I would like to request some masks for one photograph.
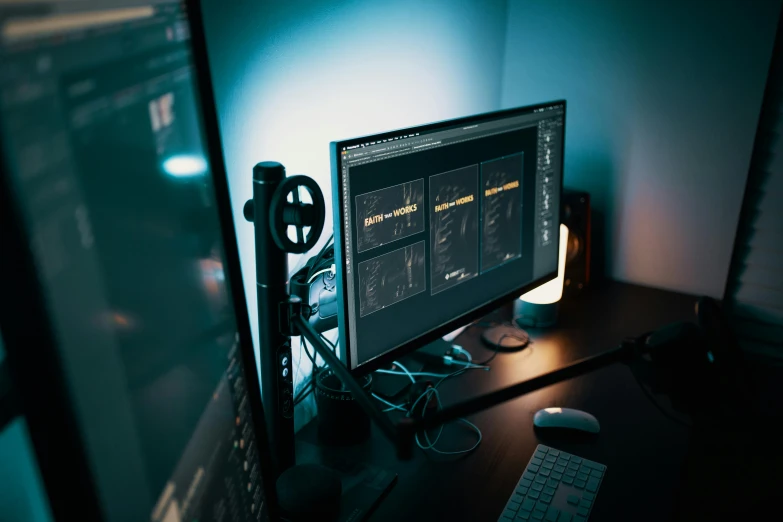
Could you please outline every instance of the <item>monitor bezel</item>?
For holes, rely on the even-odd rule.
[[[49,313],[29,242],[21,208],[14,199],[10,173],[12,169],[2,149],[2,131],[0,127],[0,218],[3,224],[0,244],[8,246],[0,257],[0,281],[4,299],[0,299],[0,327],[14,386],[19,396],[38,465],[54,519],[106,520],[73,406]],[[186,0],[184,13],[188,16],[197,107],[201,114],[204,127],[205,148],[210,158],[217,212],[224,241],[225,269],[234,308],[252,420],[259,448],[269,448],[269,442],[261,398],[260,385],[240,264],[239,252],[207,50],[203,13],[198,0]],[[270,520],[280,520],[280,515],[274,481],[274,471],[269,452],[258,450],[265,498]]]
[[[342,204],[343,183],[341,173],[341,151],[343,147],[349,147],[368,142],[392,138],[401,134],[407,134],[437,131],[452,127],[523,115],[538,109],[561,104],[563,108],[563,125],[561,145],[561,157],[559,177],[559,201],[562,201],[567,103],[564,98],[547,102],[501,110],[384,132],[376,134],[330,142],[330,154],[335,252],[335,262],[337,270],[338,298],[338,329],[340,356],[354,376],[361,376],[392,363],[393,361],[426,345],[451,332],[484,316],[498,307],[512,301],[521,295],[557,277],[557,269],[524,285],[515,288],[495,299],[466,312],[420,336],[364,362],[358,364],[350,358],[351,350],[348,325],[349,320],[347,293],[347,282],[344,277],[345,241],[343,235],[345,228],[345,221]],[[555,240],[559,242],[559,226]]]

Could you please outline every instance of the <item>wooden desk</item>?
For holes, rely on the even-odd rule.
[[[590,520],[671,520],[680,475],[689,445],[689,430],[667,418],[646,398],[627,366],[619,364],[543,389],[470,417],[483,432],[483,441],[476,451],[460,458],[448,458],[418,451],[410,462],[397,462],[392,446],[376,431],[367,443],[349,448],[318,448],[325,460],[341,457],[363,460],[396,471],[399,476],[398,483],[370,520],[377,521],[450,520],[496,521],[538,442],[608,465],[608,469]],[[547,330],[529,330],[533,344],[521,352],[498,355],[491,363],[491,371],[472,371],[443,383],[439,390],[445,405],[539,375],[575,360],[615,346],[625,337],[634,336],[675,321],[695,320],[694,307],[696,297],[614,282],[590,289],[589,293],[562,303],[558,327]],[[582,409],[595,415],[601,423],[601,434],[589,442],[539,439],[531,423],[535,411],[552,405]],[[438,446],[447,450],[470,447],[476,434],[458,424],[448,425]],[[454,341],[473,353],[474,360],[484,360],[493,353],[482,346],[479,327],[471,327]],[[298,443],[317,444],[316,422],[311,422],[297,436]],[[493,313],[492,319],[509,319],[510,306]]]

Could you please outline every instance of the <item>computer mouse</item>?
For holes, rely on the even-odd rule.
[[[567,408],[554,407],[542,409],[535,413],[533,421],[536,428],[545,430],[560,431],[572,431],[596,434],[600,432],[600,426],[598,420],[592,415],[584,411]]]

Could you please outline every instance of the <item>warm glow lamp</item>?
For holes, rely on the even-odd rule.
[[[532,327],[546,327],[554,325],[557,319],[558,303],[562,297],[563,292],[566,255],[568,240],[568,228],[561,223],[560,230],[558,273],[556,278],[526,293],[515,301],[514,313],[518,323],[523,326]]]

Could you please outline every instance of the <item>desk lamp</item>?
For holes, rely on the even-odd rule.
[[[517,321],[521,326],[534,327],[552,327],[556,322],[557,318],[558,304],[563,294],[564,277],[568,236],[568,229],[565,224],[560,224],[560,233],[558,267],[558,273],[556,278],[524,294],[514,302],[514,315]]]

